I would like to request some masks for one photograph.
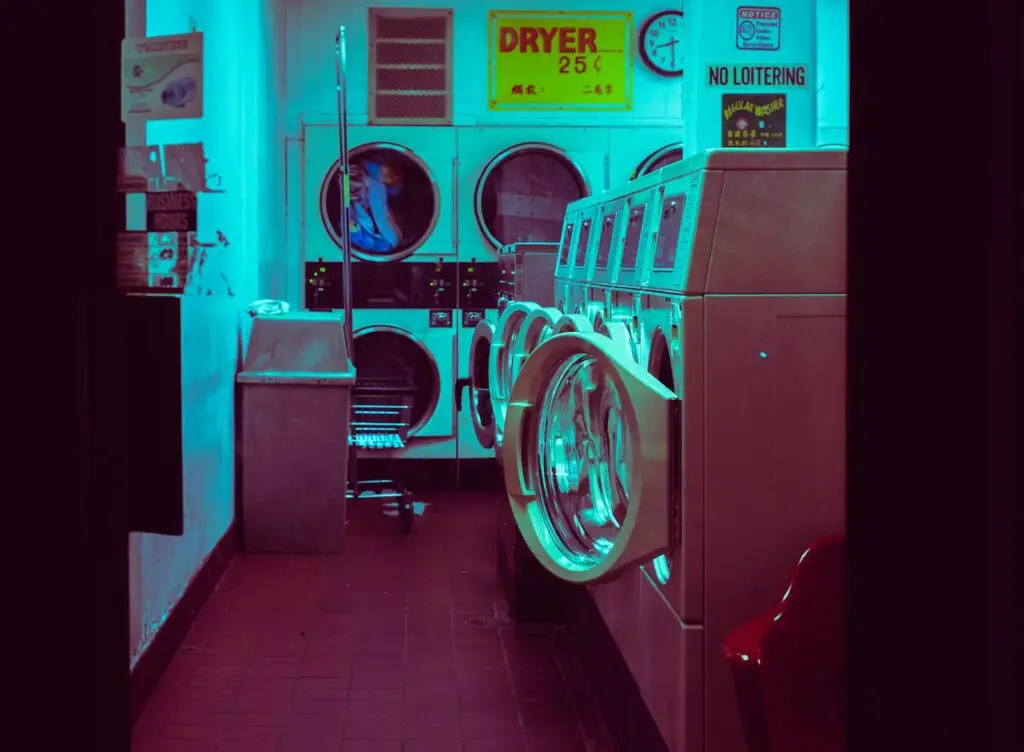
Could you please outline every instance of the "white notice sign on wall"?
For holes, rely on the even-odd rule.
[[[203,113],[203,33],[198,32],[179,35],[125,39],[122,43],[122,120],[127,123],[130,118],[157,120],[199,118]]]

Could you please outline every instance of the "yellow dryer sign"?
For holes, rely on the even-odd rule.
[[[489,16],[489,110],[605,110],[624,111],[632,109],[632,62],[633,28],[631,12],[603,11],[490,11]]]

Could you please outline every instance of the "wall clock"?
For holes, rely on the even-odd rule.
[[[683,72],[683,26],[684,12],[675,10],[668,10],[656,13],[644,22],[640,32],[639,49],[642,60],[652,71],[659,75],[669,77],[681,76]]]

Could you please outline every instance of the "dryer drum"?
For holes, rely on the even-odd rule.
[[[400,260],[412,254],[428,240],[438,220],[441,204],[438,186],[426,163],[409,149],[393,143],[379,142],[355,147],[349,151],[350,171],[350,237],[353,256],[368,261],[384,262]],[[339,159],[328,171],[321,186],[320,199],[321,218],[332,240],[341,248],[340,226],[341,218],[341,176]]]
[[[677,143],[665,146],[648,155],[636,168],[631,178],[631,180],[654,172],[670,164],[680,161],[683,157],[682,145]]]
[[[358,379],[389,378],[403,378],[418,386],[411,408],[409,436],[413,435],[425,426],[436,410],[440,395],[440,370],[436,360],[426,347],[409,332],[396,327],[384,326],[370,326],[355,331],[353,345],[355,365]]]
[[[596,562],[611,550],[624,523],[629,501],[626,490],[629,486],[628,459],[632,440],[627,423],[622,417],[622,398],[615,386],[592,357],[578,355],[563,362],[549,378],[542,407],[538,412],[533,455],[538,458],[532,469],[532,482],[545,515],[565,554],[580,562]]]
[[[475,188],[475,208],[477,220],[482,233],[495,248],[518,242],[560,242],[566,208],[572,202],[590,195],[590,189],[583,171],[562,149],[549,144],[530,142],[511,147],[495,156],[483,170]]]

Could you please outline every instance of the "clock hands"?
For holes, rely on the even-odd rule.
[[[669,47],[671,54],[671,63],[673,67],[675,64],[675,48],[679,41],[678,39],[674,39],[670,41],[656,45],[655,45],[653,49],[659,49],[663,47]]]

